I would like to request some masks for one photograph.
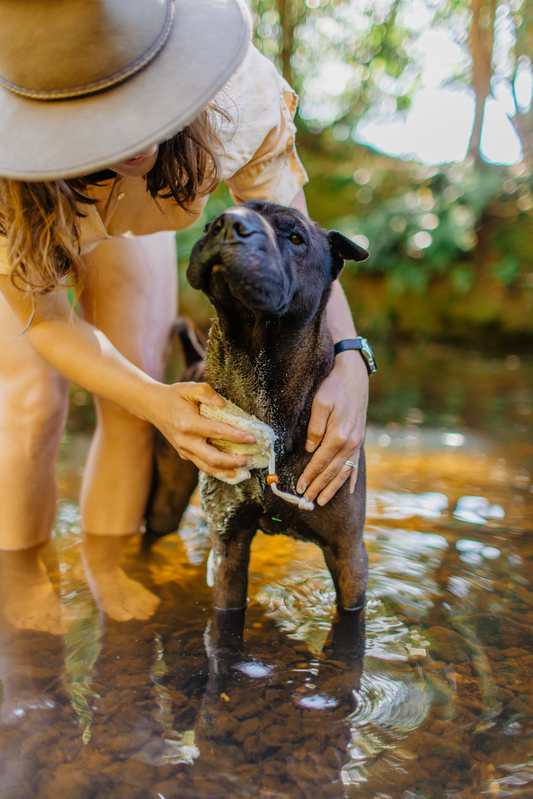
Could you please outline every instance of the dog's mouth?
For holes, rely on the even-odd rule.
[[[223,245],[213,250],[208,246],[202,251],[193,253],[188,273],[188,277],[193,287],[202,290],[214,304],[233,305],[237,303],[253,313],[267,313],[280,316],[285,313],[289,303],[288,281],[284,273],[264,249],[257,248],[251,251],[245,246]]]
[[[215,263],[207,269],[206,276],[206,282],[204,291],[211,297],[223,301],[234,299],[238,299],[232,291],[230,285],[225,276],[223,266],[219,259],[215,259]]]

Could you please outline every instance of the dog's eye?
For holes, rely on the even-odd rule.
[[[289,237],[289,241],[295,245],[299,245],[303,243],[303,239],[300,235],[296,233],[292,233]]]

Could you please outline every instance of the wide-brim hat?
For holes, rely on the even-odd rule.
[[[50,0],[0,0],[0,176],[21,180],[49,180],[82,176],[135,156],[154,143],[164,141],[191,122],[235,72],[245,56],[250,42],[250,18],[244,0]]]

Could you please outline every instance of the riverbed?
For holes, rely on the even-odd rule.
[[[125,570],[162,599],[150,621],[115,622],[101,615],[82,570],[77,497],[89,440],[91,413],[84,392],[73,390],[73,414],[62,450],[60,466],[61,503],[47,562],[62,599],[62,636],[1,628],[5,674],[0,674],[12,712],[20,690],[20,713],[0,723],[0,799],[31,799],[242,799],[460,799],[533,796],[533,498],[531,478],[533,447],[533,361],[516,355],[486,356],[435,346],[384,353],[372,386],[367,438],[368,496],[365,536],[371,563],[366,610],[357,622],[335,624],[334,590],[320,551],[312,545],[259,533],[254,542],[250,570],[249,600],[242,646],[221,648],[206,578],[207,532],[201,509],[195,499],[177,533],[158,541],[149,557],[137,555],[139,542],[133,542]]]

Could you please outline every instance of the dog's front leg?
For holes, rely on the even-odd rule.
[[[251,543],[256,531],[256,522],[252,525],[239,523],[239,518],[234,518],[229,522],[223,535],[212,531],[212,543],[213,591],[215,607],[220,610],[228,610],[245,608],[247,603],[248,571]]]
[[[324,547],[323,551],[326,563],[333,579],[337,596],[337,603],[340,608],[349,611],[361,610],[364,605],[366,587],[368,580],[368,557],[361,534],[359,540],[343,541],[333,547]]]

